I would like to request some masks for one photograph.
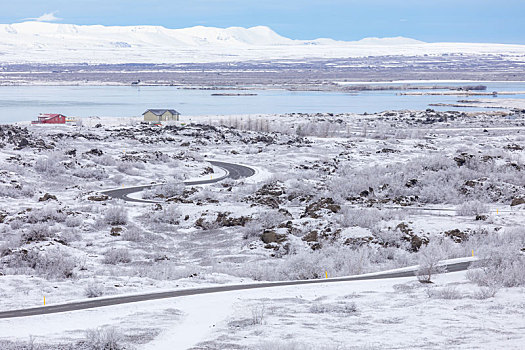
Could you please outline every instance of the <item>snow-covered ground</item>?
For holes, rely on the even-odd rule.
[[[302,40],[292,40],[279,35],[267,27],[261,26],[250,28],[234,27],[230,28],[196,27],[180,29],[172,29],[156,26],[131,26],[127,27],[92,25],[92,26],[35,22],[0,24],[0,63],[101,63],[105,64],[126,63],[152,63],[221,62],[259,60],[354,57],[398,55],[402,56],[455,54],[482,55],[503,55],[510,61],[523,61],[525,54],[525,45],[462,43],[426,43],[408,38],[368,38],[353,42],[345,42],[328,39]]]
[[[227,292],[137,303],[76,312],[5,320],[0,320],[0,328],[10,330],[7,339],[28,339],[33,335],[36,345],[42,342],[53,344],[83,340],[86,328],[117,327],[128,333],[135,334],[136,349],[166,350],[191,349],[382,349],[386,348],[407,349],[440,349],[444,347],[456,349],[521,349],[524,339],[525,317],[523,305],[523,288],[512,288],[499,293],[493,298],[479,300],[479,288],[472,285],[463,271],[438,276],[432,286],[420,284],[414,277],[352,282],[345,282],[294,287],[276,287],[257,290]]]
[[[97,297],[259,281],[313,279],[358,274],[405,267],[426,261],[474,256],[495,258],[484,268],[432,277],[435,284],[424,284],[410,278],[232,292],[155,301],[75,312],[0,321],[0,346],[9,349],[33,336],[47,350],[70,344],[82,348],[96,333],[113,327],[124,347],[142,349],[224,349],[471,348],[519,348],[524,339],[523,295],[525,199],[524,114],[520,111],[462,113],[426,111],[390,111],[369,115],[347,114],[314,114],[202,116],[158,127],[140,124],[138,119],[91,118],[76,126],[0,125],[0,311],[42,305],[45,296],[47,305]],[[255,177],[185,188],[181,181],[221,175],[207,160],[219,160],[255,167]],[[160,205],[120,202],[99,194],[102,190],[154,183],[166,183],[145,195],[160,201]]]

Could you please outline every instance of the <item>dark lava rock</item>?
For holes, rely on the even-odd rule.
[[[265,244],[276,243],[281,243],[285,241],[286,240],[286,236],[284,235],[278,234],[274,231],[270,230],[265,230],[262,235],[261,239]]]
[[[523,198],[513,198],[511,203],[510,206],[515,206],[523,204],[525,204],[525,197]]]
[[[340,205],[335,204],[334,200],[331,198],[321,198],[316,202],[310,203],[305,209],[305,213],[301,216],[304,217],[318,218],[321,216],[318,211],[325,210],[333,213],[337,213],[341,209]]]
[[[96,202],[105,201],[109,199],[110,198],[106,195],[96,195],[94,196],[90,196],[89,195],[88,200],[93,201],[98,201]]]
[[[111,230],[111,236],[120,236],[120,235],[123,230],[121,227],[112,227]]]
[[[88,154],[97,156],[101,156],[103,155],[103,151],[98,149],[92,149],[89,151],[85,152],[85,154]]]
[[[444,232],[445,236],[446,236],[452,239],[454,242],[459,243],[468,240],[468,234],[465,232],[461,231],[458,229],[454,229],[449,231]]]
[[[314,230],[310,232],[309,233],[302,237],[302,240],[306,242],[314,242],[318,241],[318,231]]]
[[[54,195],[52,195],[48,193],[46,193],[43,197],[39,198],[39,202],[47,201],[49,200],[53,200],[58,201],[56,196]]]
[[[29,141],[25,138],[21,138],[17,146],[19,149],[29,146]]]
[[[246,223],[251,220],[249,217],[242,216],[237,218],[233,218],[229,217],[229,213],[218,213],[216,221],[220,226],[226,227],[241,226],[245,226]]]

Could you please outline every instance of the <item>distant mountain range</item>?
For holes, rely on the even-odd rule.
[[[521,57],[525,56],[525,45],[480,44],[426,43],[405,37],[383,38],[366,38],[359,41],[347,42],[329,39],[295,40],[281,36],[268,27],[260,26],[249,28],[234,27],[228,28],[219,28],[199,26],[181,29],[170,29],[159,26],[122,26],[80,25],[34,22],[25,22],[13,24],[0,24],[0,63],[172,63],[234,61],[284,59],[297,59],[395,55],[419,55],[428,54],[435,55],[456,53],[475,54],[503,54]]]

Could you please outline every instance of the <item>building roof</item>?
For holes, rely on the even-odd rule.
[[[53,118],[60,116],[64,116],[61,114],[40,114],[39,118],[44,118],[48,119]]]
[[[173,109],[147,109],[143,114],[143,115],[147,113],[148,112],[150,112],[158,116],[160,116],[167,112],[169,112],[173,115],[180,115],[180,113]]]

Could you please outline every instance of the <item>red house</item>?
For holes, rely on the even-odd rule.
[[[40,114],[37,121],[32,121],[32,124],[65,124],[66,122],[66,116],[59,114]]]

